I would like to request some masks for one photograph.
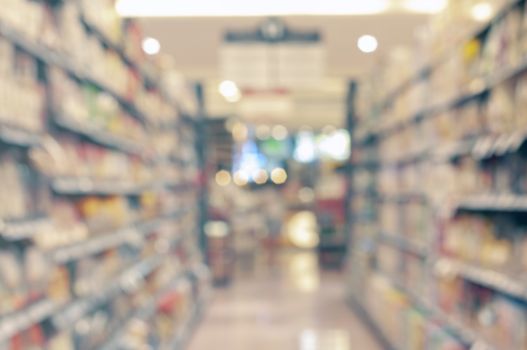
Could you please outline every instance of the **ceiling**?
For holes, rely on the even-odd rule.
[[[293,107],[286,115],[269,116],[268,120],[257,119],[257,123],[282,124],[292,129],[307,126],[321,128],[326,125],[342,126],[344,122],[344,103],[347,81],[361,76],[374,69],[379,57],[398,47],[413,44],[415,31],[426,23],[429,17],[424,15],[398,13],[363,16],[301,17],[288,17],[284,19],[288,26],[298,30],[317,29],[322,35],[327,57],[326,77],[316,88],[302,89],[294,89],[288,96]],[[264,19],[256,17],[248,17],[224,18],[214,17],[212,18],[155,18],[141,19],[146,35],[156,38],[161,42],[163,54],[170,55],[177,69],[189,79],[201,81],[204,85],[207,111],[211,117],[222,117],[241,114],[239,106],[244,102],[234,103],[227,103],[218,92],[220,57],[219,53],[223,38],[223,34],[226,29],[239,29],[246,30],[258,27]],[[359,51],[356,46],[357,38],[364,34],[372,34],[378,38],[379,48],[375,53],[365,54]]]

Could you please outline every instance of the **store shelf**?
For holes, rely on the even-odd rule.
[[[451,57],[452,53],[459,49],[460,46],[473,39],[478,37],[489,29],[498,20],[502,18],[513,9],[517,6],[522,3],[523,0],[506,0],[498,10],[491,20],[484,23],[478,26],[472,31],[460,42],[456,45],[453,46],[445,52],[438,56],[438,58],[423,67],[419,68],[416,72],[406,79],[403,79],[401,83],[391,91],[378,103],[379,107],[383,109],[387,107],[401,94],[417,82],[427,77],[443,62],[444,62]],[[511,69],[509,74],[504,74],[504,77],[511,77],[511,74],[515,74],[516,69]]]
[[[41,44],[33,42],[29,39],[25,37],[25,35],[14,29],[4,23],[0,23],[0,35],[2,36],[32,56],[49,65],[59,68],[81,80],[86,82],[109,94],[118,101],[120,105],[130,112],[131,115],[144,122],[148,119],[137,108],[132,101],[109,88],[103,83],[92,77],[85,72],[75,63],[67,57],[52,50]]]
[[[130,312],[131,317],[159,317],[156,301],[152,299],[139,310],[135,296],[139,294],[147,301],[152,297],[148,293],[166,284],[147,277],[157,272],[168,279],[179,272],[176,267],[202,261],[197,239],[193,236],[198,232],[198,221],[186,214],[197,210],[197,194],[187,191],[197,188],[196,184],[168,181],[137,181],[126,173],[116,178],[92,176],[105,167],[105,174],[116,174],[123,162],[138,160],[142,166],[158,168],[157,156],[149,142],[162,134],[160,147],[182,161],[178,170],[185,174],[200,173],[195,146],[200,135],[187,125],[196,123],[192,118],[179,120],[180,111],[173,95],[181,96],[192,90],[169,94],[154,76],[159,63],[149,59],[153,67],[147,67],[125,48],[140,48],[141,40],[135,20],[114,18],[116,25],[134,24],[134,32],[123,33],[121,42],[112,42],[110,34],[85,20],[80,3],[53,7],[48,1],[38,0],[33,4],[13,4],[12,10],[29,8],[28,17],[64,18],[68,21],[52,28],[44,40],[41,33],[30,34],[21,24],[11,25],[11,21],[0,21],[0,36],[5,47],[6,70],[4,89],[9,92],[5,97],[14,109],[25,103],[39,104],[41,112],[20,117],[44,121],[42,130],[29,123],[19,123],[13,114],[3,114],[0,123],[0,147],[3,153],[0,169],[6,184],[14,184],[5,199],[0,220],[0,239],[2,247],[3,274],[13,275],[13,286],[0,287],[5,306],[17,307],[17,312],[0,315],[0,344],[27,347],[49,347],[56,337],[76,346],[83,336],[72,329],[104,309],[107,325],[123,326],[121,318]],[[148,203],[133,198],[146,192],[162,196],[163,202],[173,202],[174,211],[158,213],[158,217],[134,222],[103,232],[93,232],[84,240],[74,241],[75,237],[70,237],[67,245],[51,248],[39,241],[48,234],[60,234],[54,228],[68,228],[65,224],[77,219],[79,201],[89,201],[114,219],[107,222],[121,222],[110,207],[126,208],[134,219],[151,211]],[[46,146],[49,137],[56,139],[63,152],[74,154],[86,171],[69,173],[89,176],[45,177],[49,172],[33,163],[24,148]],[[57,107],[81,99],[79,108],[89,115],[90,109],[107,107],[136,120],[129,121],[141,131],[134,133],[121,133],[94,119],[77,118],[41,105],[43,96],[53,96]],[[10,219],[29,202],[43,211],[25,218]],[[182,294],[193,308],[192,291],[201,288],[206,279],[195,279]],[[113,337],[119,329],[91,329],[92,340],[99,342],[105,337]],[[79,49],[97,46],[90,63],[76,55]],[[47,270],[31,265],[43,257],[52,268]],[[94,222],[101,213],[85,213],[87,223]],[[100,272],[100,276],[85,283],[91,270]],[[74,35],[60,43],[51,43],[72,31]],[[102,254],[122,247],[127,254]],[[28,83],[11,88],[10,82],[18,82],[21,78]],[[161,123],[172,124],[169,134],[161,128]],[[145,86],[127,86],[125,82],[142,82]],[[122,196],[114,201],[100,196]],[[149,332],[156,332],[155,324],[150,324]],[[19,62],[24,62],[22,71],[17,68]],[[99,99],[104,95],[109,101]],[[70,42],[76,38],[82,42]],[[12,198],[13,208],[8,206]]]
[[[415,308],[425,313],[429,319],[434,321],[439,326],[457,338],[472,349],[493,350],[499,350],[490,345],[490,343],[464,323],[452,316],[447,314],[435,306],[430,302],[426,301],[422,296],[416,294],[409,290],[402,284],[382,272],[378,273],[384,278],[395,288],[405,295]]]
[[[511,134],[507,134],[496,136],[486,136],[478,138],[474,143],[474,145],[471,151],[475,158],[481,160],[488,159],[494,157],[498,157],[517,152],[524,145],[527,140],[527,134],[523,132],[518,132]]]
[[[136,64],[132,58],[127,54],[124,47],[119,43],[114,42],[114,40],[110,39],[98,26],[92,23],[87,19],[85,15],[81,15],[80,19],[83,24],[93,36],[94,36],[105,46],[118,54],[122,61],[127,65],[137,72],[141,76],[142,80],[150,86],[157,87],[157,82],[153,79],[142,69],[140,65]]]
[[[448,269],[448,271],[452,272],[465,279],[475,283],[489,288],[494,290],[522,300],[527,301],[527,286],[520,280],[501,272],[452,259],[443,258],[436,262],[436,266],[441,266],[441,269]]]
[[[504,68],[488,77],[480,79],[480,83],[473,84],[476,88],[468,89],[467,91],[447,100],[425,108],[412,114],[407,118],[386,124],[381,124],[375,132],[379,136],[385,136],[401,130],[425,118],[428,118],[458,107],[470,101],[480,97],[503,83],[520,75],[527,71],[527,59],[523,59],[520,63],[513,67]]]
[[[431,155],[434,160],[443,161],[452,161],[456,160],[460,158],[471,154],[473,150],[475,142],[474,140],[463,140],[451,143],[435,147],[434,151]]]
[[[174,339],[169,343],[168,349],[182,350],[186,348],[186,344],[187,344],[201,316],[202,301],[198,301],[193,307],[189,317],[185,321],[181,327],[175,333]]]
[[[368,312],[362,305],[361,301],[357,300],[353,295],[350,299],[350,304],[353,309],[370,331],[371,333],[377,340],[381,345],[384,350],[403,350],[397,348],[389,341],[387,337],[379,327],[375,320],[371,316]]]
[[[59,310],[62,306],[61,304],[48,300],[41,300],[29,306],[22,310],[1,318],[0,323],[0,343],[3,343],[15,335],[25,330],[29,329],[32,325],[40,323],[47,319],[51,318],[53,314]]]
[[[392,161],[388,161],[384,163],[388,166],[395,167],[402,167],[410,165],[429,160],[430,158],[430,149],[422,149],[420,150],[412,151],[400,158]]]
[[[0,220],[0,236],[5,239],[9,241],[16,241],[20,240],[29,239],[33,237],[37,233],[47,229],[51,227],[51,221],[46,216],[37,217],[17,220]]]
[[[160,298],[169,291],[178,288],[176,287],[188,279],[183,272],[182,274],[178,276],[167,286],[159,291],[140,308],[131,312],[129,316],[122,322],[119,327],[105,343],[99,348],[102,350],[112,350],[118,348],[124,337],[129,323],[133,320],[142,320],[146,321],[154,315],[156,311],[157,304]]]
[[[124,49],[120,44],[115,42],[106,35],[102,30],[98,28],[98,26],[93,24],[87,19],[85,15],[81,15],[80,18],[81,21],[91,34],[97,38],[104,46],[116,52],[125,63],[129,66],[135,68],[136,66],[130,58],[125,54]]]
[[[522,213],[527,212],[527,195],[501,194],[496,194],[488,193],[490,194],[472,195],[458,202],[454,207],[459,211],[493,212],[503,212]]]
[[[468,156],[481,161],[487,160],[493,158],[501,157],[518,152],[525,144],[527,140],[527,133],[519,131],[517,132],[498,135],[484,135],[471,139],[463,140],[439,147],[434,153],[434,158],[445,160],[454,160]]]
[[[125,228],[119,229],[105,234],[101,234],[93,238],[72,244],[68,246],[55,249],[49,253],[51,259],[57,263],[62,264],[106,251],[118,247],[127,243],[133,243],[140,239],[145,235],[152,233],[157,227],[167,220],[174,220],[177,216],[174,214],[162,218],[154,219],[150,221],[137,223]],[[176,241],[177,244],[182,237],[181,236]]]
[[[425,245],[416,243],[407,238],[400,235],[396,235],[384,233],[381,233],[379,236],[380,241],[390,245],[398,249],[402,250],[406,252],[411,253],[420,257],[426,258],[428,254],[428,250]]]
[[[84,137],[99,145],[115,149],[134,155],[145,156],[145,145],[144,145],[131,141],[125,137],[113,135],[112,133],[102,130],[96,126],[85,125],[84,123],[56,115],[53,120],[60,128]]]
[[[97,237],[81,241],[65,247],[58,248],[50,252],[51,259],[58,264],[62,264],[89,256],[120,246],[128,242],[135,242],[140,236],[140,232],[133,228],[127,228],[106,234],[102,234]]]
[[[145,123],[148,119],[129,98],[123,96],[117,92],[107,86],[96,78],[89,76],[89,75],[77,73],[77,77],[83,80],[87,83],[92,85],[98,89],[105,92],[111,96],[125,109],[130,113],[130,115],[142,122]]]
[[[351,167],[354,168],[360,168],[375,169],[379,167],[380,165],[378,161],[359,161],[353,162],[352,160],[351,165]]]
[[[52,319],[53,324],[56,329],[64,330],[69,328],[85,315],[107,301],[112,299],[122,293],[130,293],[137,289],[142,285],[139,283],[135,283],[132,289],[130,281],[142,281],[164,262],[162,256],[156,256],[151,258],[141,261],[126,270],[118,276],[108,285],[96,293],[87,297],[72,301],[55,314]]]
[[[527,211],[527,194],[511,193],[518,189],[518,173],[524,165],[527,134],[519,125],[525,103],[525,78],[527,74],[527,58],[523,49],[516,51],[512,48],[522,40],[515,35],[514,26],[525,21],[523,0],[507,0],[490,20],[474,29],[460,42],[449,44],[424,67],[418,67],[406,80],[397,70],[380,72],[367,82],[366,95],[379,96],[368,112],[362,109],[359,113],[369,115],[370,119],[360,119],[353,137],[354,142],[366,156],[379,160],[380,166],[371,173],[372,180],[379,179],[379,187],[396,191],[402,187],[406,178],[423,176],[422,183],[434,187],[434,196],[427,196],[427,190],[416,185],[415,191],[422,190],[423,200],[429,199],[430,213],[413,210],[402,213],[403,205],[416,197],[395,196],[383,197],[381,192],[379,200],[395,202],[393,214],[403,220],[426,219],[426,226],[420,234],[435,233],[424,246],[404,239],[405,231],[396,236],[383,234],[376,235],[375,244],[388,244],[399,249],[423,256],[444,254],[444,241],[456,245],[452,249],[462,249],[473,240],[468,231],[464,237],[458,237],[459,230],[466,224],[475,234],[484,224],[489,232],[510,244],[520,244],[511,236],[522,228],[523,217]],[[396,272],[386,277],[394,287],[407,296],[408,304],[403,306],[392,300],[385,300],[386,305],[403,313],[417,310],[425,316],[422,326],[436,325],[465,345],[467,349],[497,349],[516,346],[506,340],[523,336],[521,324],[527,298],[527,285],[523,279],[476,264],[440,257],[439,260],[425,261],[414,269],[431,277],[431,281],[409,281],[403,272]],[[491,337],[478,324],[477,316],[499,301],[505,300],[504,305],[518,314],[510,316],[510,321],[520,326],[511,330],[508,338]],[[470,287],[448,302],[457,313],[444,312],[439,306],[439,299],[426,299],[419,293],[428,287],[426,295],[431,297],[444,280],[455,276],[487,289],[486,300]],[[364,268],[360,268],[355,283],[365,283],[372,287],[371,291],[385,298],[390,290],[369,276],[379,253]],[[466,176],[481,177],[503,188],[502,193],[486,193],[486,189],[480,189],[478,194],[457,198],[462,193],[472,193]],[[470,70],[476,74],[469,75],[466,83],[459,86],[448,84],[463,69],[470,74],[460,57],[470,51],[472,56]],[[435,204],[434,198],[451,198],[459,200],[448,203],[451,214],[462,213],[464,217],[455,219],[442,211],[442,200]],[[400,84],[393,90],[378,94],[378,89],[388,85],[386,80],[398,76]],[[442,346],[455,346],[452,342],[427,335],[422,340]],[[510,329],[496,321],[493,332],[505,334]],[[512,46],[495,49],[505,36],[509,36]],[[382,314],[375,321],[374,327],[384,329]],[[401,320],[401,326],[410,329],[416,325],[411,321]],[[435,144],[419,135],[437,135]],[[427,262],[436,263],[436,272],[445,271],[434,276],[433,265]],[[392,115],[405,108],[409,108],[405,114]],[[498,245],[488,236],[485,243]],[[488,252],[499,251],[499,246],[492,246]],[[495,133],[501,130],[510,132],[492,135],[487,129]],[[362,226],[351,227],[352,232],[360,231]],[[416,61],[414,55],[408,59],[409,65]],[[385,224],[379,215],[379,228]],[[448,31],[436,31],[445,36]],[[456,162],[467,157],[467,162]],[[361,246],[360,238],[354,245]],[[372,224],[371,230],[380,230]],[[511,253],[511,259],[520,259]],[[371,209],[381,211],[379,206]]]
[[[51,180],[51,186],[54,193],[62,195],[139,195],[147,191],[152,189],[152,185],[138,185],[126,181],[110,180],[94,180],[90,178],[82,178],[56,178]]]
[[[9,125],[0,122],[0,143],[16,146],[23,147],[32,147],[37,146],[41,143],[42,139],[42,135],[31,131],[29,131]]]
[[[390,195],[379,196],[379,200],[383,202],[390,202],[402,204],[414,201],[417,201],[425,203],[428,201],[427,196],[422,193],[418,192],[410,193],[412,192],[408,192],[406,193],[402,193],[398,194]]]

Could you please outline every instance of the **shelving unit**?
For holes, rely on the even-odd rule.
[[[4,186],[0,194],[0,348],[8,350],[32,348],[77,350],[151,347],[179,349],[195,324],[207,297],[209,280],[199,245],[199,171],[195,143],[198,136],[188,123],[195,123],[196,111],[182,111],[175,95],[156,76],[155,65],[142,54],[137,23],[117,18],[111,1],[100,0],[48,1],[12,0],[0,14],[0,64],[2,112],[0,116],[0,181]],[[8,13],[26,13],[36,20],[24,25]],[[136,333],[138,324],[142,324],[142,331]]]
[[[353,140],[350,200],[350,223],[352,238],[351,297],[390,349],[519,349],[527,347],[525,293],[527,286],[525,256],[527,193],[523,174],[526,166],[527,92],[527,6],[524,0],[504,1],[492,20],[476,28],[461,42],[446,49],[392,89],[373,98],[374,93],[392,85],[382,79],[394,76],[380,69],[378,75],[361,83],[357,100],[361,106],[350,124]]]

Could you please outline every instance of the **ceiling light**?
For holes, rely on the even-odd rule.
[[[149,37],[143,40],[142,45],[143,50],[146,54],[151,55],[155,55],[159,53],[161,48],[160,42],[157,39]]]
[[[210,221],[205,224],[204,228],[205,234],[209,237],[222,238],[228,236],[229,232],[229,226],[223,221]]]
[[[377,50],[378,45],[378,41],[377,40],[374,36],[370,35],[363,35],[358,39],[357,44],[358,47],[362,52],[367,53],[371,53]]]
[[[403,3],[403,9],[409,11],[418,13],[431,14],[435,14],[439,13],[445,9],[448,4],[448,0],[405,0]]]
[[[246,125],[240,122],[236,122],[232,129],[232,135],[234,140],[238,142],[242,142],[245,141],[248,137],[248,133],[249,131]]]
[[[479,3],[474,5],[471,10],[471,15],[473,19],[479,22],[484,22],[490,20],[493,14],[493,9],[490,3],[485,2],[483,3]]]
[[[256,184],[261,185],[265,184],[268,180],[269,178],[268,174],[265,170],[261,169],[254,174],[253,178]]]
[[[169,0],[117,0],[116,5],[116,10],[122,17],[222,17],[245,16],[281,16],[314,15],[320,16],[329,15],[364,15],[382,13],[390,7],[390,0],[323,0],[288,1],[278,0],[255,1],[235,0],[226,0],[220,1],[212,0],[177,1]]]
[[[293,154],[293,158],[297,161],[303,163],[309,163],[315,160],[316,156],[316,149],[315,140],[311,132],[307,132],[301,131],[298,135],[296,139],[296,146]]]
[[[271,180],[276,184],[282,184],[286,182],[288,177],[287,172],[282,168],[275,168],[271,173]]]
[[[311,249],[315,247],[319,244],[319,238],[316,217],[311,211],[301,211],[292,216],[287,223],[286,228],[286,232],[288,237],[293,244],[298,247],[301,248]]]
[[[330,135],[326,135],[319,140],[318,148],[318,152],[324,157],[332,159],[338,161],[343,161],[349,158],[350,152],[350,138],[349,133],[345,130],[341,129],[336,131]]]
[[[225,170],[221,170],[217,172],[215,176],[215,180],[218,185],[224,187],[229,185],[231,181],[231,176],[229,172]]]
[[[220,93],[227,101],[232,102],[238,102],[241,98],[241,93],[238,87],[235,82],[228,80],[224,80],[226,81],[221,82],[219,86],[219,91]]]
[[[247,185],[248,181],[249,181],[249,177],[247,173],[243,171],[239,171],[234,174],[233,179],[234,183],[238,186],[243,186]]]
[[[277,140],[281,141],[286,139],[288,135],[288,131],[286,127],[282,125],[277,125],[273,127],[272,132],[272,137]]]

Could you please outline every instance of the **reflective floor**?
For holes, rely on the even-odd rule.
[[[313,253],[299,252],[279,255],[271,265],[267,259],[255,263],[253,269],[246,261],[245,268],[238,272],[231,286],[217,291],[202,322],[194,335],[189,347],[190,350],[208,350],[215,349],[248,350],[376,350],[380,348],[364,326],[351,311],[345,300],[345,287],[341,276],[336,273],[319,271],[316,257]]]

